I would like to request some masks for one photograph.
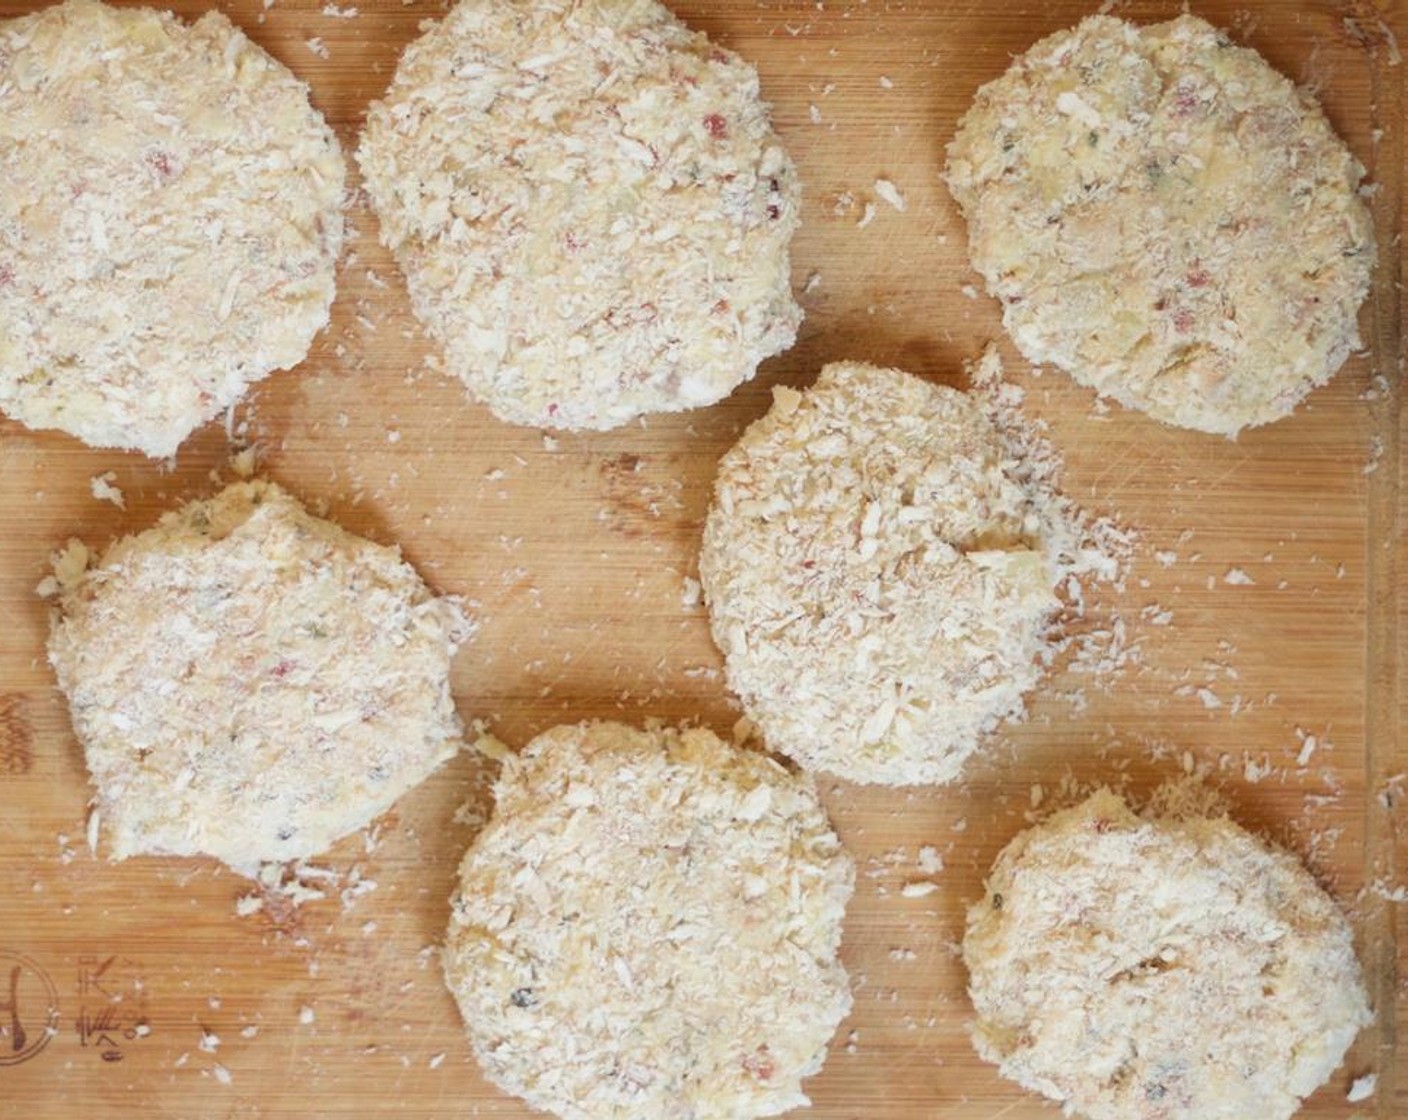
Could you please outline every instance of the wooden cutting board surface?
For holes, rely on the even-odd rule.
[[[808,316],[799,344],[722,405],[612,433],[557,437],[503,425],[424,365],[399,278],[360,199],[332,325],[302,368],[267,379],[234,414],[233,426],[257,442],[264,471],[353,530],[400,546],[437,588],[473,599],[483,628],[455,665],[459,707],[515,746],[555,723],[589,717],[695,719],[726,733],[737,717],[702,610],[685,602],[715,463],[745,425],[767,410],[772,384],[808,385],[823,362],[847,357],[898,365],[945,384],[964,384],[963,362],[998,339],[1011,375],[1067,460],[1066,489],[1093,510],[1117,515],[1141,536],[1124,589],[1100,592],[1083,625],[1117,635],[1126,656],[1118,676],[1060,671],[956,787],[893,792],[822,782],[827,804],[860,869],[843,947],[857,997],[824,1071],[808,1085],[823,1120],[986,1119],[1054,1115],[975,1058],[966,1036],[969,1007],[955,946],[987,866],[1033,810],[1105,780],[1143,791],[1188,767],[1208,766],[1242,821],[1296,850],[1351,912],[1379,1014],[1333,1081],[1307,1104],[1306,1116],[1408,1116],[1408,1079],[1396,1033],[1405,1005],[1396,935],[1405,883],[1401,704],[1399,347],[1403,70],[1388,32],[1408,30],[1400,3],[1195,3],[1191,6],[1319,92],[1334,124],[1370,170],[1383,263],[1362,324],[1371,346],[1291,419],[1229,441],[1166,429],[1095,400],[1056,372],[1035,376],[1002,338],[997,309],[966,265],[964,228],[938,177],[943,147],[976,89],[1038,37],[1090,14],[1093,2],[689,2],[678,13],[755,62],[807,188],[794,274]],[[0,423],[0,982],[0,1031],[10,1027],[8,979],[15,964],[24,1053],[0,1035],[0,1116],[286,1117],[375,1115],[517,1117],[528,1113],[479,1077],[435,959],[456,865],[488,803],[489,764],[467,753],[321,861],[327,898],[236,915],[250,885],[208,860],[97,860],[85,844],[87,775],[43,654],[47,609],[32,595],[53,549],[74,534],[96,545],[147,526],[180,499],[210,493],[231,445],[219,423],[193,437],[171,466]],[[357,0],[358,15],[339,19],[306,0],[234,0],[224,10],[305,80],[350,152],[363,114],[434,4]],[[933,895],[902,898],[924,844],[944,857]],[[1176,15],[1177,3],[1106,4],[1139,21]],[[1353,1075],[1378,1074],[1379,1095],[1357,1106],[1344,1100]],[[94,500],[89,480],[110,470],[127,508]],[[909,204],[901,214],[875,195],[876,179],[891,179]],[[49,1001],[60,1013],[41,1047]],[[0,17],[29,9],[3,0]]]

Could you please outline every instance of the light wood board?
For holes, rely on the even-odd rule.
[[[1399,905],[1381,896],[1404,888],[1404,750],[1399,741],[1402,651],[1399,366],[1403,69],[1384,32],[1408,30],[1401,3],[1192,3],[1290,75],[1319,89],[1333,123],[1370,169],[1383,263],[1362,323],[1371,347],[1289,420],[1230,441],[1170,430],[1095,401],[1054,371],[1036,378],[1003,340],[1009,371],[1067,459],[1067,489],[1095,511],[1115,513],[1142,535],[1128,583],[1091,605],[1090,626],[1120,621],[1137,658],[1110,680],[1060,672],[955,788],[893,792],[822,783],[829,808],[860,869],[843,952],[856,984],[856,1007],[810,1090],[818,1120],[1017,1119],[1055,1114],[976,1059],[964,1031],[970,1012],[955,944],[986,867],[1026,820],[1034,793],[1126,777],[1141,792],[1190,764],[1211,764],[1242,820],[1300,852],[1352,913],[1379,1016],[1306,1116],[1408,1116],[1397,1021],[1405,1009]],[[944,146],[977,87],[1038,37],[1095,10],[1093,2],[689,2],[678,13],[754,61],[806,185],[804,228],[793,249],[798,289],[815,273],[800,343],[722,405],[605,435],[561,436],[549,451],[540,432],[504,426],[423,365],[399,278],[359,201],[333,324],[305,366],[261,383],[234,417],[258,443],[264,471],[355,531],[397,543],[436,587],[474,599],[484,627],[455,667],[459,706],[515,746],[553,723],[591,717],[697,719],[726,733],[736,718],[701,609],[683,605],[716,460],[781,383],[807,385],[824,361],[859,357],[962,385],[962,363],[1001,334],[997,310],[966,265],[964,229],[938,178]],[[97,861],[84,844],[87,776],[43,655],[47,609],[32,595],[52,549],[74,534],[96,545],[146,526],[181,498],[209,493],[230,446],[218,423],[189,441],[171,467],[0,422],[0,981],[21,956],[21,1015],[57,999],[57,1033],[25,1062],[0,1065],[0,1117],[527,1116],[479,1078],[435,960],[457,862],[474,830],[454,817],[464,803],[487,808],[485,765],[465,754],[384,817],[373,849],[355,836],[320,861],[347,882],[354,867],[376,890],[237,918],[234,905],[250,886],[208,860]],[[224,10],[307,80],[350,153],[366,103],[385,88],[399,51],[436,5],[360,0],[356,19],[334,19],[306,0],[237,0]],[[944,854],[938,892],[920,900],[899,896],[922,844]],[[94,501],[89,479],[110,469],[128,508]],[[1358,1107],[1344,1101],[1352,1076],[1375,1071],[1380,1093]],[[1112,5],[1141,21],[1176,15],[1176,2]],[[893,180],[909,203],[901,215],[875,196],[876,178]],[[1301,767],[1302,735],[1320,744]],[[1225,582],[1234,567],[1255,583]],[[3,0],[0,17],[28,9]]]

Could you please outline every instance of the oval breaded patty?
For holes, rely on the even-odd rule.
[[[215,11],[188,25],[169,13],[73,0],[0,25],[0,288],[0,410],[33,428],[58,428],[94,446],[136,449],[156,458],[171,455],[191,432],[238,400],[252,382],[304,360],[314,336],[328,321],[343,230],[344,165],[336,138],[309,101],[308,87]]]
[[[754,67],[684,26],[652,0],[594,0],[566,5],[543,0],[463,0],[406,51],[386,97],[372,106],[358,156],[386,243],[406,274],[416,313],[444,348],[446,366],[502,420],[569,430],[615,428],[643,414],[711,405],[755,374],[758,363],[792,344],[802,315],[790,292],[789,244],[798,222],[800,190],[794,167],[771,128]]]
[[[1336,135],[1315,101],[1261,59],[1197,17],[1188,16],[1142,28],[1101,15],[1038,42],[997,79],[981,88],[948,151],[947,180],[967,219],[971,260],[1003,307],[1006,329],[1030,361],[1057,365],[1083,384],[1166,423],[1226,435],[1287,416],[1310,391],[1328,380],[1360,344],[1356,318],[1369,286],[1375,254],[1371,217],[1358,192],[1364,170]]]
[[[496,1085],[568,1120],[695,1120],[768,1116],[807,1103],[800,1081],[822,1067],[828,1041],[851,1005],[847,976],[837,959],[844,907],[852,891],[853,870],[807,778],[794,776],[765,756],[733,749],[706,730],[638,730],[611,722],[554,728],[508,759],[496,787],[496,813],[464,857],[444,952],[445,970],[481,1066]]]
[[[1371,1018],[1348,923],[1339,909],[1294,857],[1259,840],[1226,818],[1141,819],[1109,789],[1017,836],[998,857],[982,900],[970,909],[963,951],[978,1019],[973,1036],[978,1051],[1007,1077],[1092,1120],[1284,1120],[1334,1071],[1358,1032]]]
[[[973,397],[897,370],[835,362],[806,390],[777,389],[773,406],[722,459],[704,532],[699,568],[715,640],[725,655],[728,680],[769,745],[807,766],[861,782],[907,785],[951,781],[988,731],[1023,709],[1024,695],[1038,679],[1058,570],[1044,552],[1042,518],[1003,439]]]
[[[190,502],[144,533],[121,539],[85,570],[87,550],[73,544],[57,566],[60,593],[48,649],[92,775],[104,834],[112,856],[209,854],[248,874],[261,862],[310,857],[370,821],[457,751],[463,730],[449,691],[450,658],[473,628],[456,602],[435,597],[395,549],[377,545],[307,513],[295,499],[271,482],[233,484],[211,500]]]

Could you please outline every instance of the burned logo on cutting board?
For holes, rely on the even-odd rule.
[[[81,1047],[94,1049],[104,1062],[118,1062],[124,1059],[124,1048],[149,1036],[151,1031],[147,1014],[147,989],[138,963],[120,954],[105,955],[91,954],[78,957],[77,988],[79,1003],[76,1024]]]
[[[19,954],[0,950],[0,1068],[21,1064],[38,1055],[59,1031],[59,1013],[57,989],[49,975],[32,960]]]

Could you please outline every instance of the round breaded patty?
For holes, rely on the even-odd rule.
[[[416,313],[444,348],[446,365],[497,415],[508,422],[567,429],[606,429],[648,413],[710,405],[753,376],[760,361],[792,345],[802,314],[790,294],[788,245],[797,226],[800,191],[793,165],[773,132],[752,65],[688,29],[653,0],[465,0],[405,51],[386,97],[372,106],[358,156],[383,234],[406,275]]]
[[[1000,435],[973,397],[896,370],[854,363],[825,366],[814,388],[801,392],[779,387],[772,407],[722,459],[705,528],[699,568],[715,639],[725,656],[728,680],[769,745],[803,764],[857,781],[900,785],[951,781],[987,731],[1023,709],[1023,696],[1039,678],[1045,621],[1055,606],[1056,567],[1043,555],[1041,520]]]
[[[1084,385],[1166,423],[1227,435],[1286,416],[1313,388],[1326,382],[1360,343],[1355,317],[1369,286],[1375,254],[1371,218],[1358,193],[1363,172],[1310,95],[1201,19],[1188,16],[1142,28],[1101,15],[1038,42],[998,79],[982,87],[948,151],[947,180],[968,221],[971,260],[1002,304],[1006,329],[1029,360],[1059,366]]]
[[[963,949],[977,1021],[973,1035],[978,1052],[1009,1078],[1092,1120],[1286,1120],[1332,1073],[1370,1014],[1348,923],[1336,905],[1297,860],[1223,818],[1140,819],[1109,789],[1017,836],[996,860],[982,900],[970,909]]]
[[[534,1106],[572,1120],[670,1120],[769,1116],[806,1103],[800,1080],[822,1068],[828,1041],[852,1004],[846,974],[837,960],[844,907],[852,891],[853,871],[811,785],[764,756],[731,748],[707,730],[638,730],[612,722],[554,728],[508,759],[497,783],[495,814],[464,857],[443,956],[447,981],[458,1002],[477,1058],[492,1082]]]
[[[137,449],[151,456],[169,456],[192,431],[239,399],[251,382],[300,362],[328,318],[343,230],[344,165],[336,140],[308,98],[308,88],[216,11],[187,26],[169,13],[72,0],[0,25],[0,278],[0,409],[32,428],[58,428],[94,446]]]
[[[233,484],[212,500],[190,502],[141,534],[121,539],[88,568],[87,550],[75,542],[56,564],[59,598],[48,649],[97,790],[97,806],[111,856],[208,854],[247,874],[262,861],[286,861],[313,855],[370,821],[457,751],[463,730],[449,691],[450,658],[472,629],[457,602],[435,598],[395,548],[376,545],[308,514],[296,500],[271,482]]]

